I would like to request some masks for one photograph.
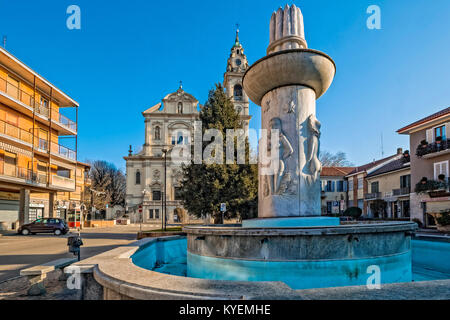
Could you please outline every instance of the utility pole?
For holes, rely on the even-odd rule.
[[[3,48],[6,49],[7,36],[5,36],[7,35],[3,36]]]

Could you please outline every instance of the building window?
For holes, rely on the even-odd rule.
[[[443,139],[441,140],[446,140],[446,126],[444,125],[439,127],[438,127],[434,129],[434,136],[435,138],[440,137]]]
[[[242,90],[242,86],[238,84],[237,83],[234,87],[234,96],[235,100],[242,100],[243,91]]]
[[[137,171],[136,174],[135,179],[135,183],[136,185],[140,185],[141,183],[141,175],[139,171]]]
[[[371,192],[374,193],[378,193],[379,191],[379,182],[374,182],[372,183],[371,184]]]
[[[332,202],[327,202],[327,214],[331,214],[332,212]]]
[[[149,211],[149,219],[154,219],[154,211],[155,210],[151,209]]]
[[[177,109],[177,113],[182,114],[183,114],[183,104],[184,103],[180,102],[179,101]]]
[[[411,185],[411,175],[405,175],[400,177],[400,188],[409,188]]]
[[[159,209],[155,209],[154,213],[155,211],[155,219],[159,219],[160,215],[159,212],[161,211]]]
[[[449,176],[449,161],[444,161],[442,162],[434,163],[434,179],[437,180],[438,180],[440,175],[444,175],[447,180]]]
[[[160,201],[161,199],[161,191],[157,190],[156,190],[152,192],[152,197],[154,201]]]
[[[344,192],[344,181],[337,181],[337,190],[335,191],[340,192]]]
[[[359,178],[358,181],[358,189],[363,189],[363,178]]]
[[[161,130],[159,126],[158,125],[155,129],[155,140],[161,140]]]
[[[348,182],[348,191],[353,191],[353,179],[349,179]]]
[[[174,191],[175,200],[182,200],[181,194],[181,190],[182,191],[180,187],[176,187],[175,186]]]

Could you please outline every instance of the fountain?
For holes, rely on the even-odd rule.
[[[318,159],[321,123],[316,119],[316,100],[326,92],[333,80],[336,70],[333,60],[321,51],[308,49],[304,34],[303,17],[299,7],[287,5],[273,13],[270,22],[270,43],[267,49],[267,55],[256,62],[248,69],[243,80],[244,90],[252,101],[262,107],[262,129],[275,129],[279,137],[277,145],[269,148],[268,153],[273,152],[280,156],[271,175],[265,173],[267,163],[259,163],[259,204],[258,219],[243,221],[242,226],[188,226],[184,228],[187,235],[187,277],[222,280],[265,281],[282,281],[295,289],[364,285],[374,270],[379,270],[381,283],[408,282],[412,281],[411,254],[411,234],[417,227],[415,223],[405,222],[340,224],[339,218],[321,217],[320,182],[321,163]]]

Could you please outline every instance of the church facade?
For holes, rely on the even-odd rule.
[[[181,164],[172,161],[171,149],[175,146],[184,145],[189,146],[193,140],[194,128],[194,122],[199,119],[199,102],[194,96],[184,91],[181,84],[177,91],[169,94],[159,103],[142,113],[145,123],[145,144],[139,153],[133,154],[131,147],[128,156],[124,157],[126,161],[126,206],[133,222],[158,223],[162,221],[164,207],[166,207],[166,222],[171,223],[187,223],[191,220],[190,216],[183,207],[179,197],[180,183],[182,176]],[[232,100],[237,111],[240,115],[243,125],[247,130],[251,117],[249,113],[249,100],[242,87],[242,79],[248,67],[248,62],[242,46],[239,41],[239,31],[237,31],[235,43],[232,48],[227,64],[223,85],[227,94]],[[164,197],[166,192],[166,205],[164,206]]]

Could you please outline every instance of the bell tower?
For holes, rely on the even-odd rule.
[[[227,61],[227,68],[224,77],[224,84],[223,84],[228,96],[232,99],[236,110],[239,114],[244,124],[244,129],[248,129],[249,122],[251,118],[249,115],[249,99],[243,89],[242,80],[245,73],[249,66],[246,55],[244,54],[244,50],[239,40],[239,28],[237,27],[235,43],[231,49],[231,54]]]

